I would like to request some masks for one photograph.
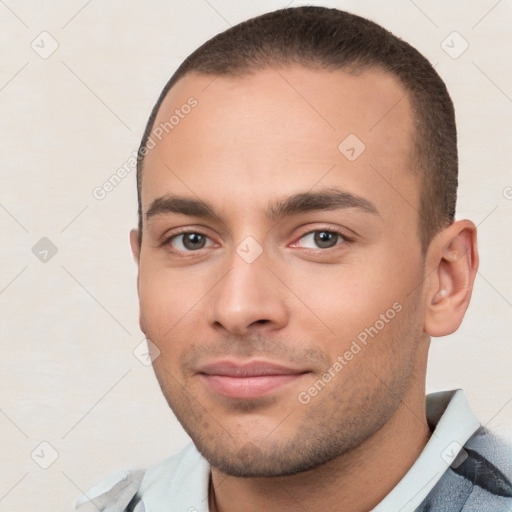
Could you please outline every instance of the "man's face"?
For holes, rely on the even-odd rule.
[[[189,435],[212,465],[228,473],[243,476],[285,475],[312,468],[362,444],[393,416],[404,399],[422,385],[426,351],[417,350],[423,333],[423,260],[418,233],[419,182],[411,167],[413,117],[407,95],[394,78],[376,69],[353,74],[295,68],[267,69],[237,79],[190,74],[173,86],[157,116],[155,128],[176,114],[179,118],[145,158],[142,186],[144,221],[138,280],[142,330],[161,352],[153,366],[166,399]],[[193,108],[183,108],[191,96],[198,102]]]

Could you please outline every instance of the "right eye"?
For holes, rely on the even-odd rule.
[[[167,238],[165,243],[171,246],[173,250],[181,252],[190,252],[199,250],[213,245],[213,241],[211,240],[204,234],[196,231],[189,231],[173,235]]]

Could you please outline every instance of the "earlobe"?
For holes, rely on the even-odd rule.
[[[472,222],[466,220],[455,222],[438,234],[431,243],[427,256],[427,270],[430,274],[427,289],[424,330],[430,336],[438,337],[453,333],[460,326],[469,303],[478,266],[478,255],[476,237],[476,227]]]
[[[138,229],[132,229],[130,232],[130,245],[134,260],[137,264],[139,264],[140,252],[139,233]]]

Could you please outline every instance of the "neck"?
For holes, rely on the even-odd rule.
[[[349,512],[361,512],[370,510],[376,506],[406,474],[425,446],[431,434],[426,420],[424,379],[419,382],[411,383],[409,390],[390,420],[370,438],[353,450],[315,469],[291,476],[268,478],[239,478],[230,476],[211,468],[210,512],[258,512],[262,510],[281,512],[295,511],[299,508],[306,510],[327,510]]]

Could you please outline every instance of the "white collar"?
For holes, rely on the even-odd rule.
[[[435,430],[419,457],[404,477],[371,512],[414,512],[440,479],[469,438],[480,428],[481,424],[472,412],[462,390],[458,390],[434,393],[427,396],[426,408],[428,421],[431,425],[435,425]]]

